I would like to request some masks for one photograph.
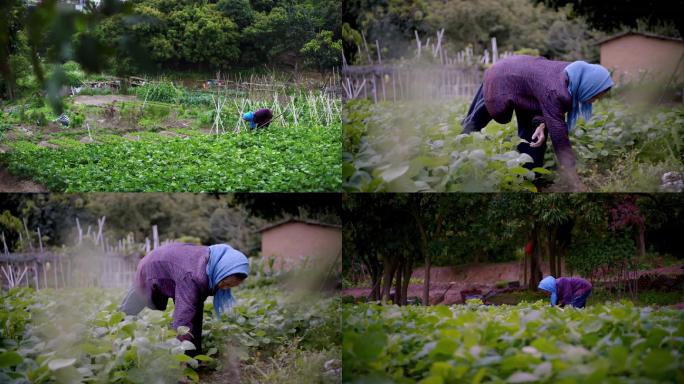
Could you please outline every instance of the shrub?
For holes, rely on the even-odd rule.
[[[176,103],[182,95],[182,91],[175,87],[173,83],[169,81],[162,81],[160,82],[150,82],[143,86],[136,89],[136,94],[138,98],[142,100],[155,101],[169,103]]]

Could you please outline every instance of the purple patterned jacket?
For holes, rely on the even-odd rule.
[[[209,255],[209,247],[200,245],[177,243],[172,243],[158,248],[146,255],[138,264],[136,275],[136,287],[145,297],[150,308],[165,310],[170,297],[174,302],[173,325],[174,330],[180,326],[187,326],[192,330],[190,334],[178,338],[192,341],[197,349],[195,353],[201,351],[201,339],[202,321],[204,301],[213,293],[209,291],[209,283],[206,271]]]
[[[502,124],[510,122],[514,111],[518,111],[518,115],[524,114],[533,117],[537,120],[542,117],[545,123],[557,157],[560,164],[568,169],[575,170],[575,156],[569,140],[567,126],[565,120],[565,114],[571,110],[571,97],[568,91],[568,81],[564,68],[572,63],[561,61],[552,61],[542,57],[519,55],[500,60],[484,72],[483,86],[485,105],[487,110],[494,120]]]

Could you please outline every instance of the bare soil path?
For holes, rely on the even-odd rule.
[[[508,262],[506,263],[478,263],[455,267],[431,267],[430,304],[439,303],[448,305],[461,302],[461,297],[460,293],[463,289],[478,288],[484,292],[495,287],[498,282],[518,281],[521,275],[519,262]],[[638,271],[638,276],[651,275],[662,275],[675,276],[684,274],[684,265],[673,265],[669,266]],[[364,297],[370,296],[371,287],[355,287],[342,290],[342,296]],[[408,288],[408,298],[422,298],[423,284],[411,284]],[[424,279],[425,273],[423,268],[418,268],[412,272],[412,278]],[[548,262],[542,262],[542,271],[544,275],[550,274]],[[567,270],[563,264],[563,271]],[[562,276],[568,276],[565,272]]]
[[[48,189],[44,186],[33,181],[21,179],[9,173],[4,167],[0,167],[0,192],[7,193],[7,192],[12,193],[22,192],[33,193],[48,192]]]
[[[82,96],[77,96],[73,99],[75,104],[78,104],[92,106],[100,106],[104,105],[109,104],[116,101],[121,102],[128,102],[136,100],[136,96],[128,95],[94,95],[90,96],[84,95]]]

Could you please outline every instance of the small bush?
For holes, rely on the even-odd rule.
[[[148,104],[142,113],[144,117],[156,120],[160,120],[169,115],[171,111],[170,107],[164,105]]]
[[[4,116],[2,112],[0,112],[0,140],[2,140],[5,133],[6,132],[11,128],[11,124],[7,122],[4,120]]]
[[[86,76],[80,67],[78,63],[70,61],[63,64],[62,67],[65,73],[66,81],[67,85],[72,86],[77,86],[81,85]]]
[[[39,126],[43,126],[47,125],[48,119],[45,112],[40,109],[29,109],[25,114],[25,122],[32,124],[35,124]]]
[[[155,101],[169,103],[177,103],[183,93],[182,91],[175,87],[173,83],[168,81],[161,81],[163,82],[149,83],[136,89],[136,94],[138,98],[142,100]]]

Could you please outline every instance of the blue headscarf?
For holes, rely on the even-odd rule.
[[[254,112],[250,111],[243,115],[243,119],[249,123],[251,129],[252,128],[256,128],[256,124],[254,121]]]
[[[580,114],[587,122],[591,118],[592,112],[592,105],[586,101],[613,86],[613,82],[607,69],[600,65],[596,64],[590,64],[583,61],[575,61],[565,68],[569,81],[568,90],[572,98],[572,108],[568,114],[567,119],[567,126],[569,131],[573,129]]]
[[[229,246],[224,244],[209,246],[209,259],[206,270],[209,280],[209,287],[212,292],[224,278],[230,275],[241,273],[247,275],[249,274],[249,263],[245,255]],[[234,300],[230,289],[216,289],[213,300],[216,315],[220,317],[221,312],[233,305]]]
[[[539,284],[538,288],[551,292],[551,304],[555,306],[557,302],[556,283],[555,278],[551,276],[548,276],[541,280]]]

